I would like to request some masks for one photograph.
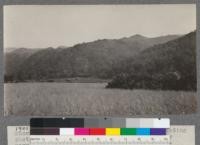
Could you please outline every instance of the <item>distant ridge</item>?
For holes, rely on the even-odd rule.
[[[43,81],[51,79],[63,78],[78,77],[93,77],[106,79],[112,77],[115,69],[121,61],[130,58],[135,57],[139,53],[144,50],[155,45],[162,44],[179,37],[178,35],[170,36],[165,36],[153,38],[148,38],[141,35],[135,35],[127,38],[115,39],[106,39],[98,40],[91,42],[78,44],[71,47],[63,47],[56,49],[50,47],[46,49],[36,49],[37,51],[26,49],[17,49],[10,53],[5,53],[5,77],[7,81]]]

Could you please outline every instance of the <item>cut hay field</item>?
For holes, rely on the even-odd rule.
[[[8,83],[4,85],[4,109],[5,115],[26,116],[66,116],[70,115],[77,116],[81,116],[85,115],[92,116],[128,116],[150,114],[156,114],[154,115],[163,114],[183,114],[194,113],[197,107],[196,96],[196,92],[172,91],[139,90],[105,89],[105,83]]]

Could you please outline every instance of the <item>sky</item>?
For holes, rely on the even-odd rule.
[[[172,34],[185,34],[195,30],[196,28],[196,8],[195,4],[172,4],[167,5],[161,4],[163,5],[16,5],[4,6],[4,48],[17,48],[21,47],[30,48],[40,48],[66,46],[72,46],[78,43],[89,42],[100,39],[118,39],[124,37],[128,37],[137,34],[143,35],[147,37],[154,37]]]

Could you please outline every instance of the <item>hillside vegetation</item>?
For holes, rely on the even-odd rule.
[[[65,79],[69,78],[82,77],[92,78],[111,79],[118,67],[118,64],[122,61],[135,56],[142,51],[156,44],[160,44],[179,37],[178,35],[172,35],[153,38],[149,38],[139,35],[133,35],[135,36],[125,38],[117,39],[107,39],[99,40],[92,42],[78,44],[72,47],[64,48],[65,47],[55,49],[53,48],[42,49],[35,51],[28,49],[17,49],[14,51],[5,54],[5,82],[13,82],[36,81],[52,81],[64,78]]]
[[[174,90],[196,90],[197,83],[196,72],[196,32],[193,32],[175,40],[170,41],[164,44],[156,45],[145,50],[141,52],[135,57],[134,57],[122,62],[119,65],[118,69],[118,73],[113,77],[112,81],[108,83],[107,88],[114,88],[137,89],[151,89]]]

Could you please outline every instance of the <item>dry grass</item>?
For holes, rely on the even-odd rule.
[[[75,116],[80,115],[97,116],[95,115],[106,116],[128,116],[148,114],[183,114],[194,113],[197,107],[196,96],[196,92],[172,91],[164,91],[142,90],[132,90],[110,89],[105,89],[106,84],[102,83],[97,84],[95,83],[19,83],[15,84],[4,84],[5,100],[5,115],[29,115],[40,116],[44,115],[51,116],[64,116],[71,115]]]

